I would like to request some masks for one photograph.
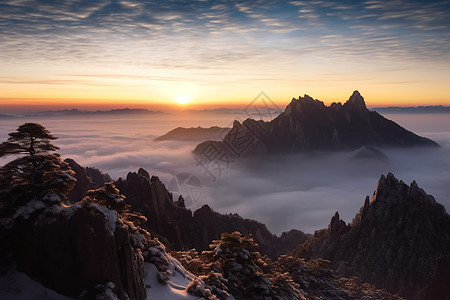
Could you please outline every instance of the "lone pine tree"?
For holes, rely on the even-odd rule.
[[[20,126],[19,126],[16,132],[9,133],[9,137],[7,141],[0,144],[0,157],[11,155],[25,154],[26,155],[33,156],[40,153],[46,153],[60,149],[49,141],[58,139],[51,134],[46,128],[39,124],[35,123],[26,123]]]
[[[47,203],[66,201],[68,193],[73,187],[76,181],[72,176],[73,172],[66,162],[61,161],[59,154],[49,152],[60,149],[50,142],[56,139],[46,128],[39,124],[33,123],[26,123],[18,127],[17,131],[9,134],[8,140],[0,144],[0,157],[23,154],[21,156],[0,167],[0,215],[8,215],[15,212],[18,208],[33,199],[37,199]]]

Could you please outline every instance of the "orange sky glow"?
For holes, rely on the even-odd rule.
[[[0,5],[0,80],[0,110],[70,109],[143,108],[155,109],[202,108],[214,108],[232,106],[245,106],[263,91],[278,105],[284,106],[294,97],[307,94],[328,104],[346,101],[354,90],[359,90],[369,107],[388,106],[450,105],[450,95],[448,87],[450,80],[450,23],[445,12],[448,5],[445,1],[432,4],[400,0],[390,3],[376,0],[352,2],[350,6],[337,1],[290,1],[268,2],[263,5],[237,1],[233,4],[217,1],[193,3],[188,10],[182,2],[173,1],[169,7],[157,1],[123,0],[116,3],[105,0],[92,2],[33,4],[35,0],[23,1],[9,0]]]

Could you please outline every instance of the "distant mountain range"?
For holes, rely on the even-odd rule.
[[[76,109],[66,110],[55,110],[36,112],[28,113],[23,116],[28,117],[33,117],[66,116],[73,116],[94,115],[102,115],[106,116],[121,115],[139,115],[152,114],[150,115],[157,114],[163,114],[163,111],[156,111],[145,109],[133,109],[125,108],[123,109],[104,110],[89,111],[85,111]]]
[[[12,115],[0,114],[0,120],[9,119],[14,119],[18,117]]]
[[[376,111],[382,113],[396,113],[400,114],[401,113],[407,114],[418,113],[416,114],[425,113],[450,113],[450,106],[445,106],[439,105],[437,106],[427,106],[405,107],[383,107],[373,108],[369,109],[372,111]]]
[[[263,154],[297,153],[301,152],[353,150],[366,146],[375,147],[402,147],[425,146],[439,146],[435,142],[427,138],[419,136],[405,129],[394,122],[383,117],[377,112],[368,110],[363,97],[356,90],[345,104],[333,103],[329,106],[325,106],[323,102],[314,99],[307,95],[298,99],[294,98],[282,113],[270,122],[266,122],[262,120],[246,119],[242,124],[238,121],[234,121],[232,130],[225,136],[221,142],[209,141],[200,144],[195,148],[194,153],[200,155],[212,147],[217,151],[227,153],[233,156],[251,156]]]
[[[106,110],[97,110],[93,111],[81,110],[73,108],[75,109],[39,111],[37,112],[6,114],[0,114],[0,120],[13,119],[20,117],[35,117],[68,116],[99,115],[109,116],[114,115],[128,115],[163,114],[168,112],[150,110],[141,108],[131,109],[130,108]],[[440,105],[436,106],[426,106],[404,107],[380,107],[370,108],[369,110],[381,113],[404,114],[440,113],[450,113],[450,106],[445,106]],[[246,114],[242,108],[218,108],[216,109],[206,109],[200,110],[190,109],[182,111],[184,113],[213,114],[232,115],[237,116]]]

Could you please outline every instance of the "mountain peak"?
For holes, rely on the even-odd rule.
[[[349,104],[357,108],[367,110],[367,108],[364,99],[361,95],[358,90],[355,90],[346,103],[347,104]]]

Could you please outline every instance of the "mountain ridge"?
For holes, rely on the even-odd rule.
[[[354,150],[363,146],[380,147],[393,147],[438,146],[434,141],[417,135],[375,112],[367,109],[364,99],[358,91],[354,91],[345,104],[333,102],[329,107],[322,102],[307,95],[293,99],[283,112],[271,121],[267,122],[261,120],[247,119],[241,123],[235,120],[231,131],[225,136],[221,142],[212,142],[208,141],[200,144],[194,149],[193,154],[200,155],[211,145],[233,156],[249,156],[265,154],[273,154],[294,153],[316,151],[327,151]]]
[[[440,258],[450,255],[450,217],[445,210],[444,206],[436,202],[433,196],[429,195],[413,181],[409,186],[402,181],[397,179],[391,172],[386,175],[382,175],[372,197],[367,196],[362,207],[353,220],[351,224],[346,224],[340,217],[338,212],[332,217],[328,228],[316,231],[308,240],[294,251],[294,256],[308,259],[319,257],[330,260],[332,266],[341,276],[356,275],[362,280],[373,284],[390,292],[398,293],[402,296],[411,299],[419,293],[423,293],[432,280]],[[441,270],[444,274],[450,270]]]

